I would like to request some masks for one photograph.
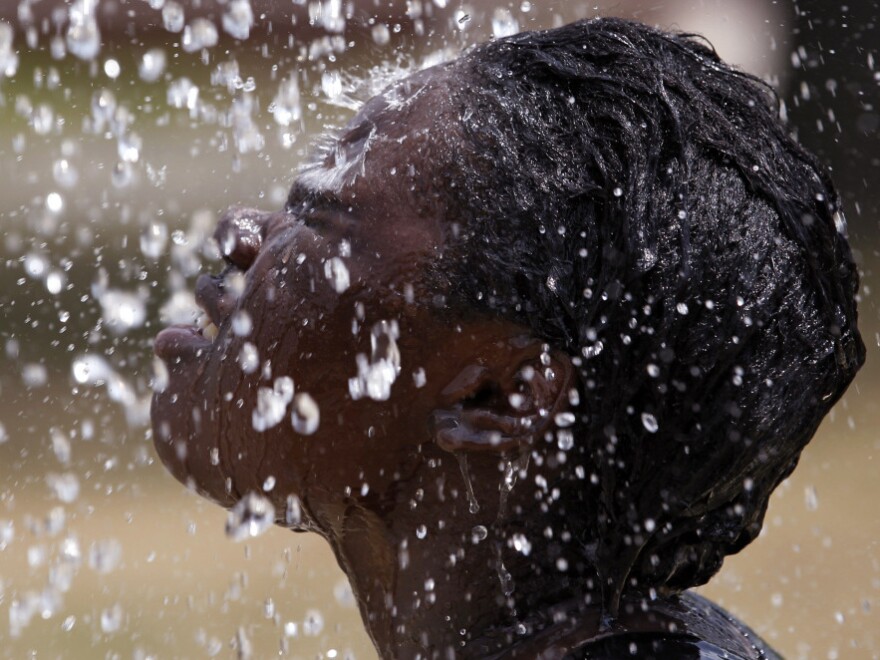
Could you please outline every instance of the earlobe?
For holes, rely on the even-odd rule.
[[[556,413],[560,412],[569,405],[567,393],[572,384],[574,369],[568,356],[563,353],[552,353],[548,364],[547,355],[538,349],[525,355],[519,354],[512,364],[504,365],[496,372],[485,366],[471,365],[462,370],[441,392],[441,406],[432,413],[430,420],[431,433],[435,442],[443,449],[452,453],[467,452],[492,452],[503,454],[518,452],[532,445],[535,437],[543,433]]]

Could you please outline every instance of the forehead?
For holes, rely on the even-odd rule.
[[[370,169],[380,168],[389,171],[402,167],[431,164],[430,159],[436,156],[442,145],[447,143],[456,123],[449,92],[452,81],[447,68],[440,66],[424,70],[395,83],[368,101],[337,136],[325,140],[301,170],[297,179],[297,188],[309,188],[315,192],[339,194],[344,188],[369,175],[368,164]]]

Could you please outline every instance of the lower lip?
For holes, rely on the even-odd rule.
[[[196,356],[201,351],[205,351],[212,344],[211,340],[203,336],[196,326],[188,325],[173,325],[158,333],[154,341],[154,353],[160,358],[166,361],[185,357]]]

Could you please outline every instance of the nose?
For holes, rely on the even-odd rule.
[[[227,262],[242,270],[247,270],[253,263],[260,250],[266,231],[267,225],[273,214],[260,211],[255,209],[242,207],[231,207],[221,216],[214,234],[222,255]]]

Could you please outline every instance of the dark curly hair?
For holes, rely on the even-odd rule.
[[[547,31],[522,33],[475,47],[454,63],[460,121],[456,130],[465,142],[450,185],[461,230],[454,246],[453,272],[435,273],[452,308],[513,318],[572,357],[579,371],[579,417],[567,465],[585,467],[593,478],[580,480],[571,471],[560,474],[560,518],[580,517],[583,552],[597,572],[603,600],[613,614],[624,591],[672,593],[706,582],[721,566],[724,556],[739,551],[758,535],[771,491],[791,472],[822,418],[842,395],[866,355],[856,324],[857,273],[846,238],[839,197],[824,167],[794,141],[779,118],[777,98],[766,84],[723,63],[713,50],[692,35],[672,34],[623,20],[598,18]]]

